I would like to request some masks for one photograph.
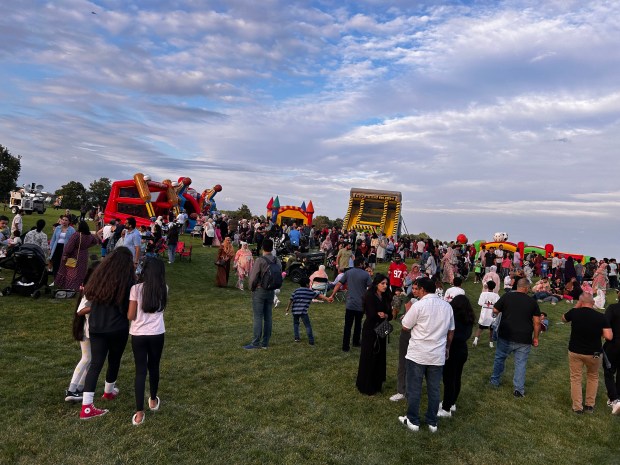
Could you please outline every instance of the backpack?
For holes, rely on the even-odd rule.
[[[262,275],[261,280],[261,287],[265,290],[271,290],[280,289],[283,283],[282,269],[277,259],[273,257],[273,261],[270,260],[263,256],[262,258],[268,263],[268,267],[267,272]]]

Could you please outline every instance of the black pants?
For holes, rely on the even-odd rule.
[[[52,273],[55,278],[57,276],[56,275],[59,269],[61,263],[61,259],[63,254],[64,248],[64,242],[63,244],[57,243],[54,252],[53,256],[51,257],[52,267]]]
[[[120,367],[120,363],[128,338],[128,331],[105,333],[90,333],[91,350],[92,358],[91,363],[85,381],[84,392],[95,392],[96,387],[99,376],[106,358],[108,359],[108,367],[105,380],[110,383],[116,381]]]
[[[353,325],[353,346],[356,347],[360,346],[361,326],[362,321],[363,313],[362,311],[356,311],[347,309],[345,313],[345,320],[343,338],[342,351],[350,351],[351,328]]]
[[[468,350],[466,342],[453,342],[452,346],[450,349],[449,357],[446,361],[443,370],[444,395],[442,405],[443,410],[448,411],[456,403],[461,389],[461,379],[464,365],[468,357]]]
[[[614,340],[613,342],[605,342],[604,349],[608,359],[611,364],[611,368],[606,368],[604,364],[604,377],[608,398],[612,401],[619,399],[620,389],[620,341]]]
[[[149,374],[150,398],[155,400],[158,392],[158,387],[160,375],[160,362],[164,344],[164,333],[158,335],[138,336],[132,336],[132,348],[134,356],[136,370],[135,385],[136,411],[144,411],[144,398],[147,369]]]

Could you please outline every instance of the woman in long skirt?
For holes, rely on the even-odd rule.
[[[227,287],[230,271],[230,263],[235,254],[230,238],[227,237],[222,244],[218,252],[216,260],[217,271],[216,276],[216,286],[221,287]]]
[[[371,286],[365,294],[363,306],[365,317],[362,332],[361,350],[356,385],[360,393],[371,395],[381,392],[382,385],[386,378],[386,338],[379,337],[374,330],[384,319],[392,320],[391,305],[391,295],[389,289],[388,278],[379,272],[374,278]]]

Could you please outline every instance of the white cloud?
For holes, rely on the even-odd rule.
[[[403,191],[405,220],[411,232],[424,230],[448,238],[458,230],[477,235],[496,230],[522,231],[526,237],[540,228],[583,242],[582,230],[588,230],[594,247],[614,247],[610,232],[619,226],[615,219],[616,186],[619,173],[616,154],[620,141],[620,4],[605,1],[495,2],[390,2],[328,3],[230,0],[225,2],[159,1],[138,4],[109,0],[95,4],[80,0],[46,3],[33,0],[5,4],[0,18],[1,96],[0,143],[23,155],[22,182],[34,180],[56,188],[72,177],[86,184],[101,176],[125,180],[138,170],[156,177],[176,177],[190,173],[198,190],[218,182],[224,185],[223,208],[236,208],[241,202],[260,212],[272,194],[313,202],[318,214],[343,217],[351,186]],[[583,221],[605,227],[584,228]]]

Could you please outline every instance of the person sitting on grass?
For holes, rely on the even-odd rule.
[[[300,287],[295,290],[291,296],[286,311],[287,316],[292,307],[294,336],[295,342],[300,342],[300,336],[299,332],[300,320],[302,320],[306,330],[309,344],[314,345],[314,337],[310,320],[308,313],[308,309],[313,299],[319,299],[325,301],[329,301],[329,299],[319,291],[313,290],[309,288],[309,281],[307,277],[303,277],[299,283]]]
[[[545,332],[548,330],[549,322],[548,316],[545,312],[541,312],[540,317],[540,321],[541,325],[540,330],[541,332]]]

